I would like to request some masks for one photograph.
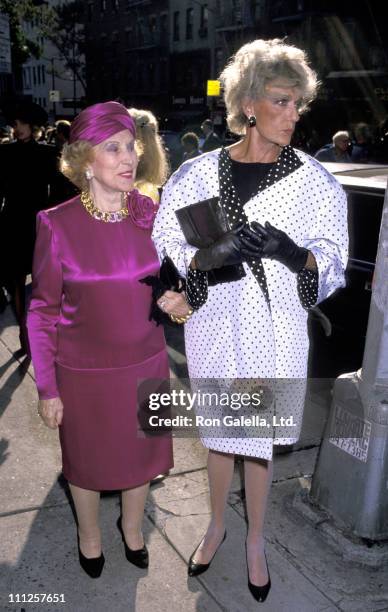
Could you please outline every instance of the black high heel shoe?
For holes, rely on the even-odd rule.
[[[261,603],[265,601],[267,597],[271,587],[271,582],[266,555],[264,551],[268,576],[268,582],[264,585],[260,586],[252,584],[250,580],[249,576],[248,557],[247,560],[248,582],[248,587],[250,592],[256,601],[261,602]]]
[[[188,575],[191,577],[197,576],[205,572],[210,566],[214,558],[220,547],[226,538],[227,532],[225,531],[223,538],[221,542],[210,561],[206,564],[197,563],[194,561],[194,557],[202,541],[202,539],[200,543],[192,554],[189,560],[188,569]]]
[[[148,550],[145,544],[142,549],[133,550],[129,548],[126,542],[121,522],[121,517],[119,517],[117,521],[117,526],[121,534],[124,545],[126,559],[131,563],[139,568],[144,569],[148,568],[149,564],[149,557]]]
[[[79,562],[83,570],[92,578],[99,578],[102,572],[104,566],[105,560],[103,553],[98,557],[90,558],[85,557],[81,551],[79,541],[79,536],[78,538],[78,544]]]

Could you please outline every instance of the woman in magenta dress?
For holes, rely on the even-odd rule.
[[[69,483],[78,519],[79,558],[82,567],[92,577],[99,577],[104,564],[98,518],[100,490],[122,490],[122,514],[118,526],[122,534],[127,559],[139,567],[148,567],[148,556],[141,530],[144,508],[150,480],[173,466],[172,443],[170,435],[146,437],[140,433],[137,417],[137,384],[140,379],[161,379],[170,377],[163,330],[148,320],[151,298],[150,288],[138,280],[157,271],[160,265],[150,236],[155,210],[154,202],[133,189],[137,163],[134,121],[123,106],[115,102],[92,105],[80,113],[72,125],[70,142],[63,154],[63,170],[82,190],[81,195],[56,207],[38,214],[37,233],[33,272],[33,292],[28,317],[28,329],[39,397],[39,412],[47,426],[59,429],[63,463],[63,473]],[[185,316],[189,309],[182,294],[165,292],[168,313],[178,316]]]

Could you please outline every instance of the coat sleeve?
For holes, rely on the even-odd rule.
[[[159,210],[156,217],[152,237],[161,261],[165,255],[170,256],[181,275],[186,278],[186,298],[191,307],[196,310],[203,306],[208,296],[208,280],[207,273],[199,270],[192,270],[189,266],[197,248],[188,244],[180,227],[174,211],[186,205],[190,197],[185,195],[185,181],[180,182],[174,174],[164,188]],[[185,168],[181,167],[184,175]]]
[[[45,211],[41,211],[37,217],[37,236],[33,264],[33,270],[32,297],[29,308],[27,318],[28,333],[38,392],[40,399],[49,399],[59,396],[56,382],[55,361],[57,350],[57,325],[60,315],[63,282],[61,265],[58,255],[55,239],[49,217]]]
[[[184,187],[176,175],[173,175],[163,189],[160,206],[155,219],[152,236],[160,261],[167,255],[171,258],[182,276],[187,277],[188,268],[197,248],[188,244],[178,223],[175,211],[191,202],[185,201],[185,192]]]
[[[348,235],[347,212],[347,201],[345,192],[335,179],[328,178],[329,184],[321,198],[316,223],[312,225],[314,235],[305,237],[302,246],[311,251],[316,259],[318,270],[318,291],[317,304],[329,297],[336,289],[345,286],[345,271],[348,259]]]

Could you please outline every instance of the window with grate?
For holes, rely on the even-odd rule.
[[[193,8],[190,8],[186,10],[186,39],[189,39],[188,40],[193,38],[193,26],[194,12]]]
[[[200,28],[199,33],[200,37],[204,38],[208,36],[208,26],[209,14],[208,7],[206,4],[201,6],[200,13]]]

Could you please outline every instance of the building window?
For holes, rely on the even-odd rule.
[[[126,31],[125,33],[126,47],[129,48],[132,46],[133,42],[133,29],[131,28],[127,30]]]
[[[222,48],[217,48],[215,52],[215,68],[216,74],[220,74],[224,66],[225,62],[224,54]]]
[[[157,24],[156,17],[155,15],[151,15],[149,18],[149,30],[151,42],[155,42],[155,37],[157,29]]]
[[[112,0],[112,9],[116,12],[118,12],[119,8],[119,0]]]
[[[100,8],[101,12],[105,12],[106,8],[106,0],[100,0]]]
[[[217,0],[216,3],[216,13],[220,16],[222,17],[224,14],[224,10],[225,6],[224,4],[224,0]]]
[[[93,18],[93,4],[91,3],[88,4],[87,14],[87,18],[89,22],[91,22]]]
[[[42,69],[41,67],[42,73],[41,72],[42,76],[42,82],[44,85],[46,81],[45,77],[46,73],[46,69],[45,65],[42,65]]]
[[[152,34],[155,33],[155,32],[157,28],[156,17],[155,15],[151,15],[149,19],[149,27],[150,31]]]
[[[256,20],[260,19],[262,16],[263,8],[262,4],[262,0],[258,0],[260,1],[256,1],[254,5],[254,11],[253,13]]]
[[[193,37],[193,18],[194,12],[193,8],[190,8],[186,10],[186,39],[192,39]]]
[[[113,31],[111,35],[111,53],[113,57],[117,57],[118,53],[118,39],[119,39],[117,31]]]
[[[233,22],[233,23],[237,25],[241,25],[242,23],[242,1],[240,0],[233,0],[232,2]]]
[[[167,74],[167,60],[163,59],[160,61],[159,68],[159,89],[164,90],[166,89],[168,72]]]
[[[141,90],[143,89],[144,79],[144,65],[139,63],[137,77],[138,85],[138,89]]]
[[[138,45],[140,46],[144,45],[144,21],[143,19],[139,19],[138,22]]]
[[[200,28],[199,33],[200,37],[204,38],[208,36],[208,18],[209,14],[207,5],[201,5],[200,14]]]
[[[33,85],[35,86],[37,81],[36,76],[36,68],[37,67],[33,66]]]
[[[173,15],[173,40],[175,41],[179,41],[180,39],[180,31],[179,27],[180,13],[179,11],[175,11]]]
[[[160,42],[162,43],[166,43],[168,42],[167,38],[168,30],[168,17],[167,13],[164,13],[160,15]]]
[[[154,89],[155,81],[155,64],[153,63],[149,63],[148,68],[148,86],[151,91]]]

